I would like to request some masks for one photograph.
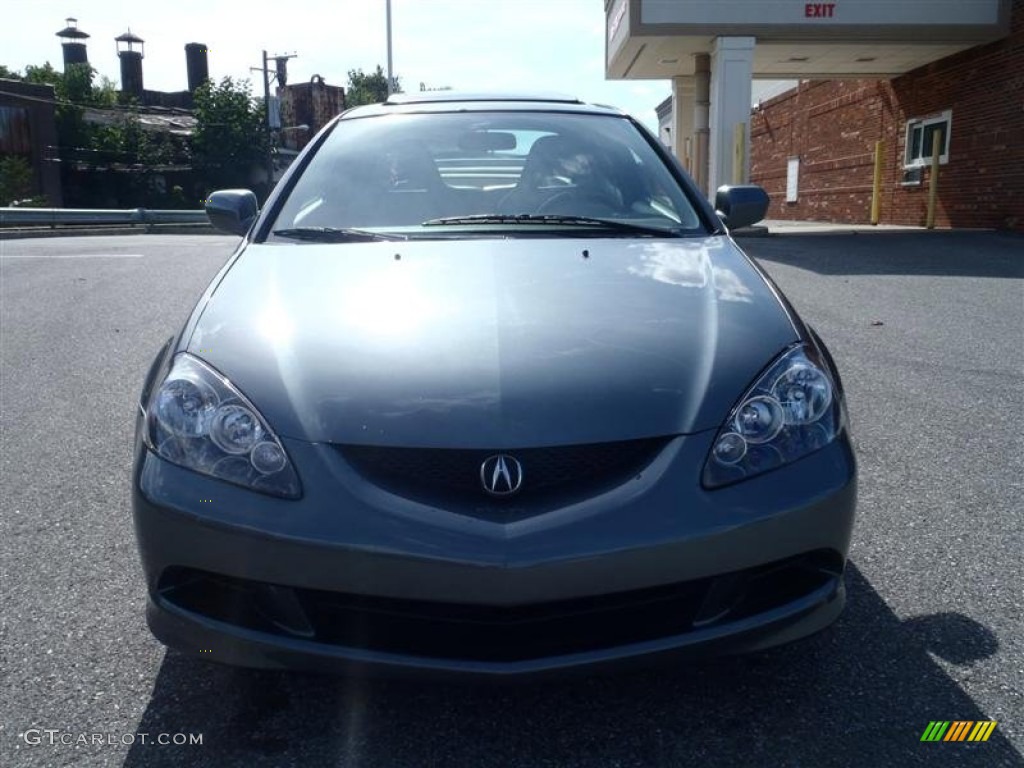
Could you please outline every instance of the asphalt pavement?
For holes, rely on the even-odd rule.
[[[849,607],[835,625],[813,638],[773,651],[673,669],[519,685],[363,680],[232,669],[166,652],[148,633],[129,504],[131,432],[141,380],[155,351],[180,323],[237,242],[233,237],[152,235],[0,241],[0,765],[7,766],[574,766],[1024,766],[1024,543],[1021,499],[1024,474],[1024,237],[997,233],[917,232],[834,234],[825,231],[744,239],[744,243],[831,347],[844,376],[860,464],[860,505],[848,573]],[[931,720],[998,720],[987,744],[922,743],[919,738]],[[161,734],[171,741],[201,736],[202,744],[156,744]]]

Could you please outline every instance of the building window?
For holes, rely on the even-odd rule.
[[[798,202],[799,169],[800,163],[799,157],[794,157],[787,159],[786,203],[792,203]]]
[[[939,115],[926,118],[913,119],[907,122],[906,131],[906,137],[905,168],[911,168],[930,165],[932,156],[932,143],[933,139],[939,142],[940,152],[940,164],[948,164],[951,126],[951,111],[947,110]]]

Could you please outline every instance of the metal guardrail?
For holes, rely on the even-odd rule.
[[[160,210],[139,208],[135,209],[73,209],[18,207],[0,208],[0,227],[21,226],[44,226],[106,224],[139,225],[184,224],[209,224],[205,210]]]

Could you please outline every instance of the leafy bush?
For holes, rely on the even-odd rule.
[[[0,206],[9,206],[13,202],[30,196],[34,190],[34,175],[30,164],[25,158],[18,156],[5,156],[0,159]]]
[[[379,64],[374,72],[364,73],[362,69],[356,69],[348,71],[348,86],[346,94],[346,108],[386,101],[388,95],[387,76]],[[395,77],[395,93],[402,93],[399,78]]]

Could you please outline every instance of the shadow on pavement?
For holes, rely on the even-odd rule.
[[[134,745],[125,766],[202,765],[504,766],[641,765],[759,766],[1022,765],[1021,757],[998,727],[987,744],[921,743],[919,739],[930,720],[989,720],[931,657],[938,656],[956,664],[968,664],[994,654],[998,644],[989,629],[955,612],[900,621],[852,564],[848,570],[849,605],[837,624],[813,638],[765,653],[669,670],[510,686],[360,680],[230,669],[167,653],[138,732],[203,733],[202,747]]]
[[[786,264],[824,275],[932,275],[1007,278],[1024,278],[1024,235],[1004,232],[935,231],[929,232],[880,231],[864,233],[790,233],[742,240],[740,244],[747,253],[759,259]]]

